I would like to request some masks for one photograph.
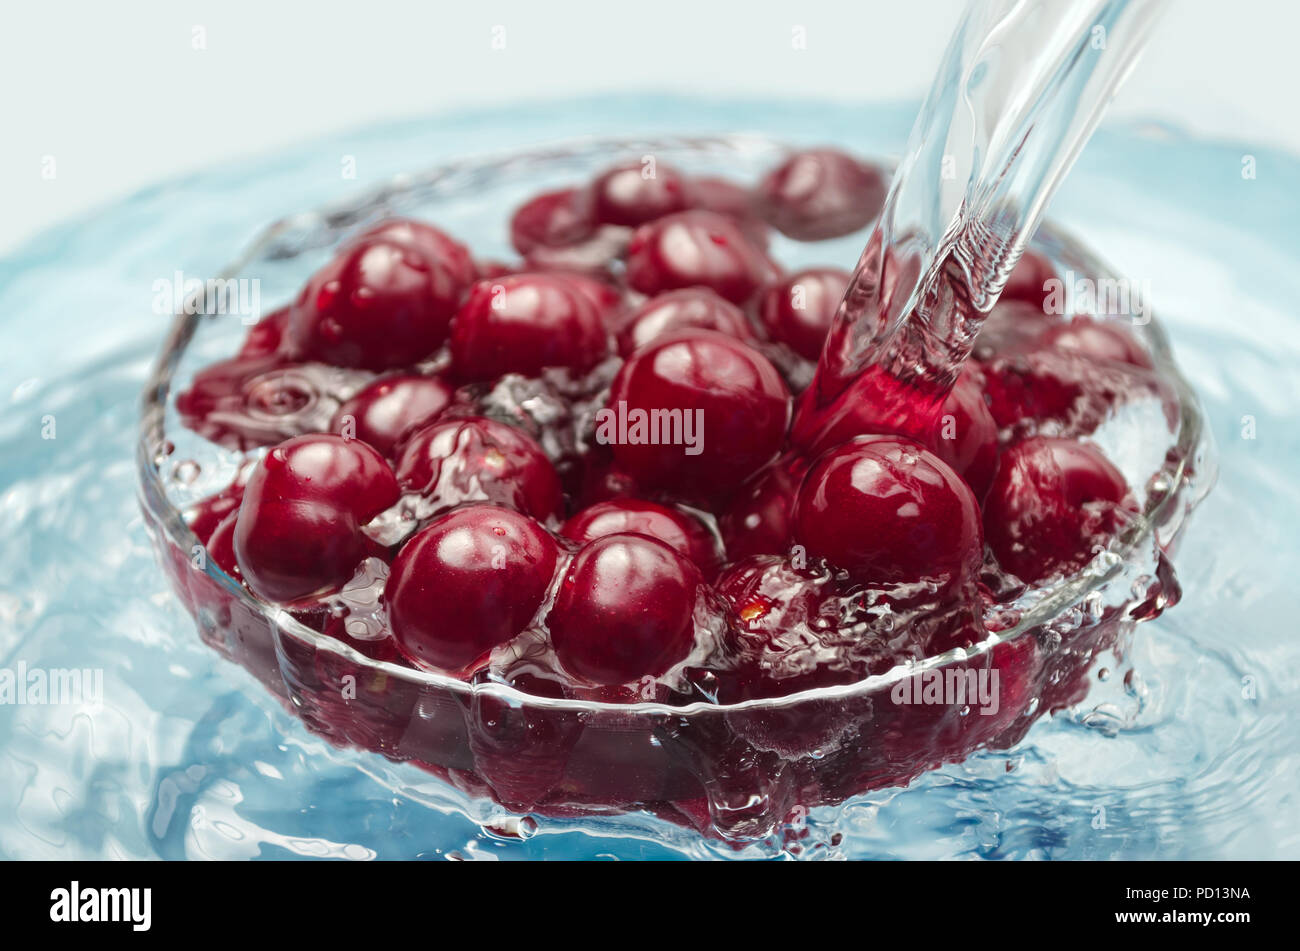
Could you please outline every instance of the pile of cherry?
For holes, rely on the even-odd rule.
[[[218,565],[254,593],[373,657],[465,678],[502,680],[529,692],[612,701],[730,702],[857,680],[910,660],[980,641],[1016,619],[1000,609],[1027,588],[1081,569],[1134,512],[1133,492],[1087,437],[1123,400],[1168,396],[1140,343],[1116,322],[1046,314],[1042,300],[1051,265],[1034,252],[1022,259],[931,431],[905,438],[906,395],[864,390],[849,417],[799,449],[788,437],[793,411],[806,388],[850,274],[832,266],[785,273],[767,252],[771,230],[809,242],[859,231],[879,213],[887,185],[878,169],[831,149],[794,154],[752,189],[721,179],[690,178],[652,160],[616,166],[585,185],[538,195],[516,210],[508,226],[519,263],[481,262],[452,237],[419,220],[388,219],[350,241],[308,281],[292,304],[257,323],[234,358],[204,368],[176,403],[186,425],[217,443],[245,451],[271,446],[225,490],[190,510],[190,525]],[[655,445],[651,418],[682,438]]]

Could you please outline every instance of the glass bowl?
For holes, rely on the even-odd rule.
[[[256,597],[220,570],[185,523],[185,508],[227,486],[246,457],[219,448],[181,427],[172,398],[204,364],[232,355],[254,314],[207,316],[218,309],[202,305],[175,316],[144,394],[137,456],[141,506],[158,559],[205,642],[252,673],[310,728],[331,740],[418,764],[473,797],[490,798],[511,811],[556,816],[597,815],[643,809],[736,844],[796,831],[806,811],[882,787],[904,785],[925,771],[983,748],[1015,745],[1039,716],[1080,702],[1089,689],[1093,662],[1106,651],[1122,653],[1136,623],[1157,616],[1180,597],[1170,558],[1188,514],[1214,483],[1213,448],[1194,394],[1177,369],[1159,322],[1133,327],[1171,391],[1174,406],[1117,413],[1091,437],[1119,467],[1138,496],[1142,513],[1081,572],[1054,585],[1032,589],[1001,611],[1005,627],[972,650],[959,649],[855,683],[734,704],[619,704],[537,697],[497,683],[473,683],[370,658]],[[380,218],[396,214],[426,218],[468,243],[478,257],[513,258],[505,232],[510,210],[535,192],[579,182],[618,159],[651,154],[686,171],[753,181],[787,151],[777,142],[746,136],[592,140],[450,164],[393,181],[365,198],[274,222],[218,280],[253,280],[262,301],[285,302],[342,241]],[[806,245],[774,238],[772,254],[789,268],[831,263],[851,267],[865,241],[866,232]],[[1034,245],[1062,270],[1094,279],[1111,274],[1085,248],[1049,224],[1040,228]],[[992,703],[972,692],[981,683],[994,685]]]

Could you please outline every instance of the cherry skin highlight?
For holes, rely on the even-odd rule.
[[[402,437],[413,429],[429,423],[451,403],[454,393],[452,387],[437,377],[414,375],[397,375],[377,379],[340,406],[330,424],[331,432],[363,440],[384,455],[389,456]]]
[[[765,288],[759,298],[757,311],[760,322],[771,339],[784,343],[805,360],[815,361],[819,358],[833,319],[847,288],[851,276],[848,272],[834,268],[812,268],[789,274]]]
[[[1094,447],[1069,439],[1034,437],[1013,446],[1003,453],[1001,468],[986,501],[984,523],[989,546],[1002,567],[1030,583],[1061,572],[1079,570],[1089,561],[1097,548],[1119,528],[1131,507],[1128,503],[1128,487],[1121,473]]]
[[[740,308],[705,288],[684,288],[655,296],[644,303],[629,315],[627,322],[619,337],[619,351],[626,357],[639,348],[656,339],[681,330],[694,329],[712,330],[751,343],[755,338],[744,312]]]
[[[774,267],[763,252],[730,217],[703,210],[688,210],[654,220],[636,231],[627,249],[626,275],[631,287],[649,296],[675,289],[696,286],[706,287],[735,304],[743,304],[773,275]]]
[[[703,524],[688,514],[653,502],[637,499],[618,499],[595,504],[577,513],[562,526],[560,533],[571,540],[583,544],[607,535],[632,533],[645,535],[660,540],[682,555],[692,560],[707,578],[715,574],[719,558],[718,545]]]
[[[594,684],[618,685],[661,674],[686,656],[694,639],[693,616],[701,576],[695,565],[664,542],[639,534],[616,534],[599,537],[580,549],[566,571],[548,619],[553,646],[561,664],[570,674]]]
[[[541,273],[526,273],[476,283],[453,320],[450,343],[454,372],[468,380],[490,380],[510,372],[534,377],[547,367],[561,367],[580,374],[591,368],[608,354],[608,339],[600,313],[590,297],[563,276]]]
[[[335,590],[350,578],[362,558],[378,553],[378,547],[361,533],[361,527],[398,500],[399,490],[391,469],[378,452],[363,442],[324,434],[295,437],[273,448],[259,463],[248,480],[234,530],[233,547],[240,568],[252,591],[272,602],[291,602]]]
[[[519,253],[526,256],[537,247],[562,247],[588,238],[595,228],[588,198],[581,189],[569,188],[539,194],[518,208],[511,219],[510,228],[511,242]]]
[[[421,254],[432,267],[435,280],[435,289],[450,295],[461,292],[477,276],[477,268],[467,247],[439,229],[425,222],[407,218],[393,218],[381,222],[361,235],[357,241],[378,240],[411,247]]]
[[[542,520],[558,512],[561,501],[561,485],[555,469],[538,444],[522,430],[481,416],[439,421],[414,432],[405,442],[395,467],[398,481],[404,490],[421,495],[430,516],[468,502],[487,502],[509,507]]]
[[[532,519],[516,511],[492,505],[473,505],[440,517],[408,541],[395,560],[385,590],[391,625],[400,651],[416,665],[456,672],[469,667],[494,647],[509,640],[525,628],[539,608],[554,573],[559,551],[553,538]]]
[[[696,330],[678,333],[645,346],[628,359],[613,382],[605,414],[606,425],[597,428],[596,441],[611,444],[618,464],[641,484],[662,488],[687,496],[710,495],[735,486],[774,457],[781,446],[789,419],[790,399],[784,382],[769,361],[747,345],[716,332]],[[658,426],[660,444],[651,444],[650,424],[671,411],[680,411],[682,437],[674,445]],[[693,425],[694,446],[685,441],[687,420]],[[614,424],[626,417],[626,432]],[[637,418],[645,421],[639,431],[635,425]]]
[[[889,436],[860,436],[821,457],[806,476],[796,498],[792,518],[794,539],[813,556],[824,558],[859,582],[897,584],[937,578],[940,582],[968,580],[975,573],[982,559],[982,538],[979,509],[972,491],[951,468],[936,455],[910,440]]]
[[[687,208],[687,186],[682,176],[670,167],[659,163],[643,163],[637,162],[616,166],[599,175],[591,185],[591,202],[595,219],[606,224],[635,227],[655,219]]]

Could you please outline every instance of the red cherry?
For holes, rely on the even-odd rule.
[[[628,359],[613,382],[606,410],[597,416],[597,441],[612,445],[616,461],[641,484],[675,491],[688,496],[709,496],[732,488],[774,457],[782,444],[789,418],[790,399],[784,383],[771,363],[747,345],[714,331],[686,331],[648,344]],[[677,434],[666,421],[678,409],[682,424]],[[691,440],[686,440],[688,421],[694,429]],[[643,420],[639,431],[634,423]]]
[[[595,504],[574,515],[561,527],[561,534],[581,544],[609,535],[631,533],[645,535],[662,541],[684,556],[691,559],[707,578],[715,573],[719,558],[718,545],[713,537],[699,520],[681,511],[641,499],[618,499]]]
[[[583,508],[605,501],[636,498],[644,494],[631,476],[615,463],[608,448],[598,446],[583,457],[578,489],[575,500],[577,507]]]
[[[580,373],[590,369],[608,354],[608,339],[600,314],[589,297],[563,276],[541,273],[529,273],[476,283],[453,321],[450,345],[455,372],[468,379],[489,381],[509,372],[535,377],[545,367],[562,367]]]
[[[631,314],[619,338],[619,350],[624,357],[652,340],[680,330],[701,329],[717,331],[747,342],[753,342],[754,336],[747,319],[740,308],[705,288],[685,288],[658,295],[646,301]]]
[[[588,239],[595,228],[588,194],[582,189],[569,188],[537,195],[523,204],[515,211],[510,224],[511,243],[521,255],[527,255],[538,247],[560,247]]]
[[[1121,473],[1094,447],[1069,439],[1032,437],[1006,450],[985,506],[984,525],[990,548],[1004,569],[1031,583],[1058,573],[1080,570],[1092,557],[1096,548],[1106,544],[1131,510],[1127,485]]]
[[[1038,341],[1041,346],[1074,352],[1098,359],[1116,361],[1150,369],[1153,365],[1149,356],[1131,333],[1113,321],[1100,321],[1084,316],[1077,316],[1068,323],[1056,325],[1047,330]]]
[[[660,218],[638,228],[627,248],[627,280],[633,288],[650,296],[674,289],[695,286],[707,287],[731,302],[741,304],[750,298],[759,287],[775,273],[775,267],[733,220],[717,213],[703,210],[689,210]]]
[[[576,554],[565,574],[548,619],[553,646],[561,663],[569,673],[596,684],[622,684],[661,674],[688,654],[694,637],[693,615],[702,578],[696,566],[662,541],[635,534],[606,535],[590,542]]]
[[[554,467],[537,443],[522,430],[481,416],[437,422],[413,432],[405,442],[396,464],[397,479],[404,490],[422,495],[430,516],[467,502],[487,502],[510,507],[542,520],[559,511],[562,489]]]
[[[598,176],[591,185],[592,205],[596,220],[608,224],[635,227],[668,214],[684,210],[687,206],[687,188],[682,176],[673,169],[660,163],[634,162],[613,167]]]
[[[735,500],[718,521],[729,559],[734,561],[751,555],[768,554],[783,554],[789,550],[791,543],[790,514],[795,493],[807,469],[807,464],[801,457],[791,457],[778,461],[741,487]]]
[[[282,343],[282,339],[288,324],[290,309],[285,307],[265,316],[250,328],[240,349],[237,354],[238,358],[245,359],[270,356],[278,352]]]
[[[629,233],[628,228],[598,224],[593,217],[589,189],[571,188],[539,195],[520,206],[511,220],[510,233],[512,244],[531,266],[539,268],[566,268],[580,270],[601,269],[623,252]]]
[[[905,438],[889,436],[861,436],[822,456],[806,476],[796,498],[792,517],[794,539],[811,554],[849,572],[856,581],[867,583],[910,583],[928,579],[964,581],[974,574],[983,559],[979,508],[970,489],[940,457]]]
[[[982,371],[972,362],[965,367],[955,386],[936,409],[911,386],[876,368],[855,380],[818,423],[805,429],[796,424],[796,438],[810,456],[820,454],[856,436],[890,434],[909,437],[930,449],[959,473],[982,499],[997,465],[998,427],[982,393]]]
[[[292,308],[288,330],[289,343],[299,356],[336,365],[381,370],[415,363],[431,355],[446,338],[449,322],[472,278],[474,269],[467,252],[452,261],[429,258],[416,240],[375,236],[361,238],[344,249],[309,280]]]
[[[451,403],[454,393],[453,388],[437,377],[413,375],[397,375],[377,379],[339,407],[330,424],[330,430],[335,433],[363,440],[386,456],[391,456],[393,449],[404,434],[431,421]],[[346,432],[349,420],[352,432]]]
[[[969,362],[941,407],[938,426],[927,445],[965,480],[979,500],[985,498],[998,466],[998,428],[984,399],[980,371]]]
[[[863,227],[878,215],[886,197],[887,183],[879,170],[841,151],[830,149],[812,149],[796,153],[766,175],[757,188],[760,208],[767,221],[784,234],[797,240],[814,241],[847,235]]]
[[[241,468],[230,485],[213,495],[199,501],[184,512],[185,522],[198,539],[206,545],[220,523],[228,516],[237,512],[243,497],[246,485],[254,467],[252,463],[245,463]]]
[[[999,301],[1021,301],[1046,311],[1049,292],[1046,286],[1048,281],[1056,277],[1054,268],[1050,261],[1038,252],[1027,250],[1014,267],[1000,296]]]
[[[1150,369],[1108,360],[1100,360],[1069,350],[1038,348],[995,357],[983,364],[985,398],[996,424],[1016,437],[1035,435],[1042,429],[1060,437],[1090,434],[1120,405],[1147,400],[1160,400],[1172,431],[1177,425],[1178,401],[1169,384]]]
[[[391,625],[400,650],[416,665],[460,672],[525,628],[539,608],[554,574],[558,553],[554,539],[533,520],[513,510],[491,505],[473,505],[445,515],[418,533],[402,548],[393,565],[385,590]]]
[[[462,289],[477,278],[478,270],[469,251],[465,246],[434,226],[418,220],[403,218],[392,218],[381,222],[360,235],[357,241],[380,240],[415,248],[434,268],[435,274],[446,282]]]
[[[310,435],[293,438],[271,449],[257,465],[248,482],[235,527],[233,545],[240,569],[252,590],[269,601],[291,602],[334,590],[349,579],[362,559],[379,549],[361,531],[361,527],[397,501],[400,493],[392,472],[382,457],[366,443],[328,435]]]
[[[217,526],[206,543],[206,549],[213,562],[232,578],[242,582],[242,575],[234,549],[234,535],[238,514],[232,510]]]
[[[851,275],[846,271],[833,268],[812,268],[789,274],[765,288],[758,300],[758,317],[771,339],[784,343],[805,359],[815,361],[819,358],[833,319],[847,288]]]
[[[626,303],[623,291],[613,283],[613,279],[606,275],[602,276],[592,273],[559,270],[550,273],[568,282],[589,300],[597,310],[606,328],[612,330],[621,325],[622,313]]]

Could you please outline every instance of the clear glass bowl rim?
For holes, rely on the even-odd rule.
[[[367,670],[469,697],[494,697],[509,705],[578,713],[606,713],[629,717],[685,717],[786,709],[807,703],[840,701],[873,694],[925,671],[986,655],[999,643],[1013,641],[1074,607],[1117,575],[1132,554],[1143,549],[1183,498],[1192,476],[1191,463],[1208,431],[1195,393],[1175,363],[1166,333],[1155,316],[1139,330],[1159,374],[1171,385],[1178,400],[1180,425],[1171,445],[1175,459],[1151,474],[1167,487],[1113,542],[1081,571],[1050,586],[1015,626],[994,634],[969,650],[958,648],[848,684],[811,688],[775,698],[720,704],[699,701],[684,705],[644,702],[626,704],[537,696],[498,682],[471,683],[451,676],[373,659],[339,641],[306,626],[278,606],[260,600],[207,559],[202,570],[273,628]],[[486,176],[537,171],[539,165],[610,158],[635,152],[696,152],[713,155],[741,154],[794,148],[760,135],[728,134],[707,136],[587,137],[524,150],[490,153],[441,164],[417,175],[400,175],[358,197],[280,219],[267,226],[217,278],[231,280],[292,229],[308,226],[339,230],[380,215],[392,203],[455,197],[463,186]],[[182,511],[169,503],[157,459],[166,440],[165,413],[175,372],[203,317],[184,314],[184,307],[174,317],[144,390],[136,454],[140,502],[173,545],[186,549],[203,546],[184,520]],[[1068,233],[1045,221],[1040,225],[1034,242],[1053,245],[1096,275],[1115,273]],[[893,163],[873,158],[886,168]]]

